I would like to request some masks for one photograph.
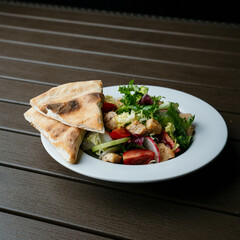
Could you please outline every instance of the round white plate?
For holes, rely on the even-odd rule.
[[[149,89],[149,95],[164,96],[166,100],[179,103],[180,111],[186,113],[190,113],[195,116],[194,126],[195,128],[195,133],[193,141],[190,147],[186,152],[175,158],[165,162],[147,165],[131,165],[113,164],[96,159],[81,151],[79,151],[79,161],[75,164],[70,164],[66,162],[56,150],[54,146],[41,134],[41,139],[44,147],[49,154],[53,158],[62,165],[71,170],[84,175],[94,178],[109,181],[134,183],[160,181],[175,178],[192,172],[202,167],[214,159],[221,151],[226,144],[227,136],[227,128],[225,122],[220,114],[211,106],[198,98],[183,92],[167,88],[152,86],[147,86]],[[104,88],[104,94],[119,97],[122,95],[118,92],[118,86]]]

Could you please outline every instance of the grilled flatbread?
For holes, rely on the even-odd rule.
[[[53,119],[49,118],[38,112],[33,108],[32,108],[25,112],[24,115],[25,119],[28,121],[38,130],[55,146],[57,150],[66,161],[72,164],[76,162],[77,157],[79,148],[81,144],[86,131],[78,128],[65,125],[60,122]]]
[[[46,92],[30,100],[31,106],[41,113],[49,117],[59,121],[67,125],[95,132],[105,133],[101,108],[102,104],[102,82],[99,80],[91,80],[93,81],[77,82],[69,83],[61,85],[57,87],[52,88]]]

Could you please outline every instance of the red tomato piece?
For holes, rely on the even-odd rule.
[[[105,102],[104,101],[102,108],[102,112],[105,113],[112,111],[115,111],[117,109],[116,105],[111,103]]]
[[[154,159],[155,155],[156,154],[152,151],[144,149],[132,149],[134,150],[130,150],[123,153],[123,163],[128,165],[132,165],[147,164],[152,160]]]
[[[175,143],[172,139],[165,130],[164,132],[163,130],[163,138],[165,142],[166,140],[166,144],[170,146],[171,149],[173,149],[175,145]],[[177,153],[182,150],[179,149],[179,147],[173,152]]]
[[[118,129],[114,129],[110,134],[110,137],[113,139],[118,139],[127,137],[131,136],[131,133],[125,128],[116,128]]]

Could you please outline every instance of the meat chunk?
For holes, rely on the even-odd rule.
[[[188,119],[193,116],[192,115],[191,113],[181,113],[178,115],[182,118]]]
[[[192,136],[194,132],[194,129],[191,125],[187,130],[186,132],[188,136]]]
[[[117,128],[118,126],[117,122],[115,118],[117,115],[117,113],[113,111],[111,111],[107,113],[104,117],[104,123],[107,129],[108,128],[109,130],[113,130]]]
[[[158,143],[160,144],[157,144],[160,154],[161,158],[161,161],[166,161],[170,159],[175,157],[175,153],[168,147],[163,143]]]
[[[161,125],[157,120],[153,119],[148,119],[146,122],[146,127],[149,134],[160,134],[162,130],[162,126]]]
[[[107,154],[103,156],[102,160],[107,162],[116,163],[121,163],[122,159],[122,156],[119,155],[115,153],[107,153]]]
[[[137,120],[134,121],[129,125],[125,128],[132,134],[146,135],[147,133],[147,128]]]
[[[124,105],[120,100],[122,99],[116,99],[116,103],[117,107],[118,108]]]

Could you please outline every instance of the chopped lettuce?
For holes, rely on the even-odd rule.
[[[148,105],[143,104],[143,105],[139,104],[139,102],[145,94],[148,94],[148,88],[144,86],[140,86],[136,85],[133,84],[134,80],[131,80],[128,86],[120,86],[119,88],[119,92],[123,94],[123,99],[122,97],[121,102],[124,104],[118,108],[117,113],[120,114],[124,112],[128,112],[129,113],[133,110],[136,114],[141,122],[145,121],[148,119],[153,118],[157,120],[158,120],[158,115],[159,106],[160,108],[159,101],[163,98],[160,96],[150,96],[154,104]]]
[[[102,142],[100,137],[99,134],[100,133],[94,132],[90,133],[87,137],[86,139],[85,137],[85,141],[89,143],[91,143],[95,145],[98,145],[102,143],[100,142]]]
[[[172,139],[175,139],[174,133],[176,129],[173,123],[172,122],[168,122],[165,128],[165,130]]]
[[[82,146],[81,146],[83,150],[90,150],[93,146],[98,145],[102,142],[100,137],[99,133],[93,132],[91,132],[87,134],[84,139],[82,143]]]
[[[189,120],[183,119],[181,118],[173,103],[172,102],[166,112],[159,114],[161,115],[160,119],[159,119],[164,128],[167,128],[167,130],[170,130],[170,125],[168,124],[172,124],[175,128],[175,130],[173,131],[169,131],[171,132],[170,135],[173,140],[176,140],[182,150],[186,150],[189,146],[191,142],[192,138],[191,136],[187,136],[186,130],[187,132],[187,130],[191,125],[194,119],[194,116],[188,119]]]
[[[132,109],[130,113],[126,112],[124,112],[116,116],[115,119],[118,125],[118,127],[122,127],[126,125],[128,123],[132,122],[137,119],[134,109],[133,111]]]
[[[139,92],[143,94],[143,95],[148,93],[148,87],[142,86],[141,85]]]
[[[104,103],[105,102],[111,103],[116,105],[116,101],[114,97],[113,99],[113,97],[109,95],[105,95],[104,99]]]

